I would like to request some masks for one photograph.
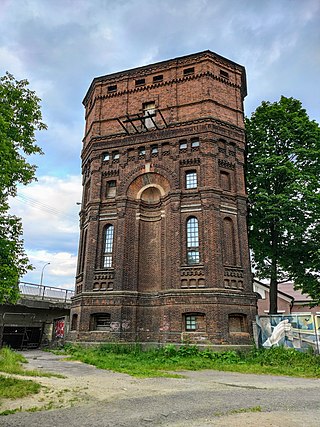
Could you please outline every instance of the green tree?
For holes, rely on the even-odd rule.
[[[316,301],[320,301],[320,193],[319,189],[320,167],[320,129],[317,122],[310,120],[300,101],[290,98],[282,97],[278,103],[262,102],[250,118],[246,118],[247,152],[247,187],[249,199],[249,241],[253,256],[253,265],[257,275],[262,279],[270,279],[270,313],[277,314],[277,291],[279,282],[291,280],[305,292],[310,294]]]
[[[17,184],[27,184],[34,180],[36,167],[27,162],[26,156],[42,152],[41,148],[36,145],[36,131],[47,128],[42,121],[40,106],[40,100],[33,91],[29,89],[27,80],[18,81],[9,73],[0,78],[0,303],[9,302],[13,303],[17,301],[19,294],[18,280],[31,267],[24,251],[22,237],[22,227],[20,219],[9,214],[9,196],[15,196],[17,191]]]

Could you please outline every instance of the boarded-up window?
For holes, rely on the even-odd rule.
[[[116,195],[116,181],[114,180],[110,180],[112,181],[108,181],[107,184],[106,194],[107,198],[114,198]]]
[[[244,333],[248,332],[247,316],[244,314],[229,314],[229,333]]]
[[[220,185],[223,190],[227,191],[231,191],[231,184],[230,175],[229,173],[225,171],[221,171],[220,174]]]
[[[234,229],[233,222],[231,218],[224,218],[223,223],[223,236],[224,258],[224,264],[231,265],[236,265],[235,248],[235,244]]]
[[[91,328],[92,330],[109,331],[110,329],[111,319],[111,315],[108,313],[100,313],[98,314],[94,314],[92,315],[91,324]]]

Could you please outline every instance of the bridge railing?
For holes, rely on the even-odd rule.
[[[52,299],[61,301],[62,300],[66,302],[70,302],[72,297],[74,296],[74,291],[69,290],[50,286],[36,284],[25,282],[20,282],[19,287],[20,293],[24,296],[32,298],[45,300]]]

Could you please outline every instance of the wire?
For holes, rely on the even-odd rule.
[[[70,219],[75,220],[75,216],[69,215],[51,206],[38,201],[30,197],[23,195],[18,194],[17,196],[18,200],[22,203],[25,203],[35,208],[46,212],[53,215],[61,217],[61,216]]]

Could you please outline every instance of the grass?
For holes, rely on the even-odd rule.
[[[0,349],[0,372],[10,375],[33,376],[37,377],[42,376],[49,377],[53,376],[63,378],[65,377],[58,374],[54,374],[32,370],[25,370],[23,366],[27,361],[22,355],[6,347]],[[42,386],[35,381],[15,378],[2,375],[0,375],[0,406],[2,399],[16,399],[23,398],[29,395],[35,394],[39,392]],[[8,410],[0,412],[0,415],[7,415],[21,410],[19,407],[14,410]]]
[[[12,378],[8,378],[0,375],[0,398],[8,398],[12,399],[17,398],[22,398],[32,394],[38,393],[40,391],[41,385],[33,381],[29,380],[23,380]]]
[[[286,349],[279,347],[268,349],[253,349],[249,352],[243,353],[234,351],[216,352],[209,350],[199,350],[195,345],[183,345],[177,348],[172,344],[162,348],[143,351],[139,345],[124,345],[111,343],[101,345],[97,347],[85,348],[78,345],[66,346],[63,351],[73,360],[79,360],[83,362],[100,368],[128,374],[137,377],[182,377],[173,371],[211,369],[246,373],[283,375],[316,378],[320,378],[320,357],[311,353],[302,353],[292,349]]]
[[[65,378],[63,375],[44,372],[36,370],[28,370],[24,369],[23,364],[27,364],[27,361],[23,355],[16,352],[4,346],[0,351],[0,372],[11,374],[26,376],[50,377]]]

